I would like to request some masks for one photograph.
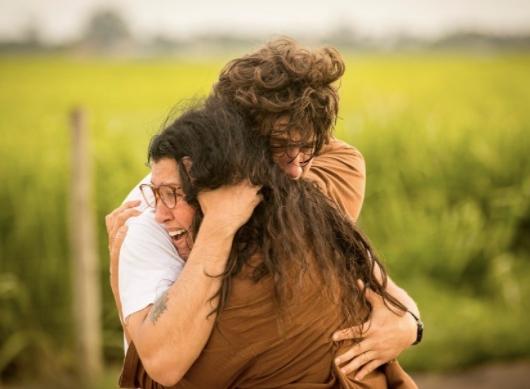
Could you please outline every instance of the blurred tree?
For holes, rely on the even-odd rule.
[[[101,49],[106,50],[113,49],[126,43],[131,40],[131,36],[129,28],[126,22],[123,18],[117,11],[105,9],[97,10],[91,17],[88,23],[83,41],[84,43],[97,49]]]
[[[22,36],[23,36],[22,42],[23,42],[30,48],[37,48],[42,45],[41,38],[42,33],[37,23],[32,20],[27,25],[23,32]]]

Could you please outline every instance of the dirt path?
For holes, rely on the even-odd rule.
[[[530,389],[530,361],[522,361],[509,364],[504,363],[500,364],[491,364],[452,374],[444,373],[445,374],[424,373],[412,374],[420,389],[523,389]]]
[[[420,389],[530,389],[530,360],[510,363],[503,362],[503,363],[485,365],[460,372],[435,374],[437,373],[423,373],[411,374]],[[73,385],[58,385],[58,381],[52,385],[40,383],[28,384],[6,385],[5,386],[0,383],[0,389],[38,389],[59,388],[71,388]],[[116,383],[119,372],[119,367],[114,367],[106,371],[106,376],[104,382],[96,388],[99,389],[106,389],[117,388]]]

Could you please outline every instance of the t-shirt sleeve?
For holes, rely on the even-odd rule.
[[[143,309],[157,300],[164,291],[172,285],[182,270],[183,263],[172,243],[168,234],[154,219],[154,213],[152,209],[147,209],[139,216],[128,220],[128,231],[120,251],[119,270],[119,289],[122,306],[122,312],[124,320],[131,314]]]
[[[330,143],[326,145],[320,154],[314,158],[311,168],[306,175],[305,178],[316,182],[322,191],[332,200],[337,204],[340,209],[351,217],[356,222],[360,213],[364,198],[366,178],[366,172],[364,159],[361,153],[353,147],[337,139],[332,139]]]

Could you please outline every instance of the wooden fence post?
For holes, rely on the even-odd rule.
[[[73,260],[73,309],[76,328],[75,334],[78,350],[78,368],[82,379],[86,382],[90,382],[100,376],[102,369],[101,310],[100,283],[96,238],[96,227],[94,217],[94,209],[92,199],[92,184],[91,165],[89,147],[89,137],[86,114],[82,108],[78,107],[72,110],[70,117],[72,142],[72,156],[70,218],[70,230]]]

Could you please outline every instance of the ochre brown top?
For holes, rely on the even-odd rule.
[[[366,178],[365,163],[362,155],[358,150],[347,144],[338,140],[334,139],[329,144],[325,146],[320,155],[315,158],[311,167],[305,178],[316,182],[324,193],[338,205],[339,209],[350,216],[353,221],[357,221],[363,202],[364,198]]]
[[[321,293],[322,287],[318,278],[308,273],[302,278],[302,285],[296,288],[297,294],[283,305],[283,315],[279,314],[273,298],[273,284],[269,277],[255,284],[243,274],[233,279],[233,288],[225,309],[220,315],[207,344],[200,356],[175,388],[288,388],[292,389],[303,388],[416,388],[415,384],[396,362],[382,366],[359,382],[343,375],[337,370],[333,362],[334,357],[345,351],[351,342],[334,343],[331,339],[332,332],[343,327],[340,307],[333,297]],[[364,193],[364,162],[357,150],[335,140],[314,162],[310,178],[315,180],[327,194],[337,202],[340,208],[356,219],[360,210]],[[120,381],[120,387],[163,388],[150,379],[143,367],[133,344],[131,344],[127,353]]]

